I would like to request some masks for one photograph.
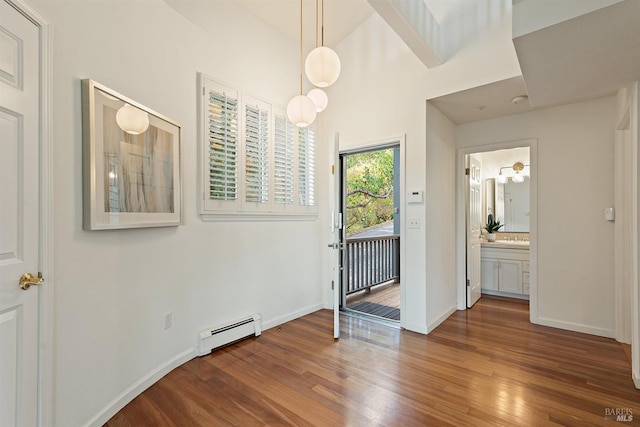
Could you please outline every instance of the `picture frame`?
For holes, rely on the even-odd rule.
[[[82,79],[83,168],[83,227],[86,231],[150,227],[179,226],[182,222],[182,128],[178,123],[90,79]]]

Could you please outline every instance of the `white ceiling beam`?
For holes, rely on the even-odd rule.
[[[439,25],[426,5],[423,0],[367,0],[377,13],[383,18],[414,53],[429,69],[442,64],[442,51]]]

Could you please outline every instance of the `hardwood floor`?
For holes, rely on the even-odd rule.
[[[106,426],[252,426],[256,425],[337,426],[542,426],[551,425],[577,426],[614,425],[605,416],[616,410],[632,411],[633,421],[618,425],[640,425],[640,391],[633,388],[629,361],[621,345],[613,340],[529,324],[527,303],[483,297],[471,310],[456,312],[428,336],[392,328],[348,316],[342,317],[342,337],[336,342],[332,337],[332,312],[323,310],[266,331],[258,338],[243,341],[204,357],[193,359],[170,373],[139,396],[111,419]]]

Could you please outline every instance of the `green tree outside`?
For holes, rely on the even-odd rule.
[[[376,151],[353,154],[347,157],[346,184],[346,224],[348,236],[359,232],[371,227],[393,220],[394,156],[394,149],[385,149]]]

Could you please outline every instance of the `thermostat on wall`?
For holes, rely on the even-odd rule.
[[[422,203],[423,201],[423,191],[412,191],[408,193],[408,203]]]

